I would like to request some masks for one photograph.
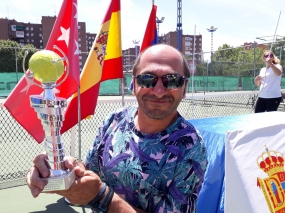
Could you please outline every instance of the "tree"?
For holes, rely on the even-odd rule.
[[[213,75],[222,76],[252,76],[257,73],[258,73],[260,68],[264,66],[264,62],[262,61],[263,53],[263,49],[258,47],[254,48],[252,46],[250,50],[245,50],[244,47],[234,47],[227,44],[223,44],[223,45],[219,47],[217,51],[214,52],[213,57]],[[200,71],[204,69],[201,68],[206,66],[202,63],[196,67],[198,71],[199,69],[199,74],[201,74]],[[285,49],[285,44],[284,47]]]
[[[26,51],[27,49],[29,52],[26,58],[25,65],[26,69],[28,66],[28,61],[32,54],[38,51],[32,44],[30,44],[23,46],[20,44],[14,41],[10,40],[0,40],[0,72],[12,72],[23,71],[22,66],[23,59],[25,50]]]

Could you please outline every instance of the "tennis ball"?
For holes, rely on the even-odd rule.
[[[62,75],[64,71],[64,65],[62,60],[57,60],[60,59],[59,55],[52,51],[48,50],[41,50],[32,55],[32,56],[29,61],[29,70],[33,73],[33,77],[37,80],[43,83],[54,82],[56,82]]]

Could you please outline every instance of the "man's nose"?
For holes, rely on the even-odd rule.
[[[155,86],[151,89],[151,93],[155,95],[159,98],[163,97],[167,92],[167,90],[164,86],[162,82],[162,80],[163,79],[159,78]]]

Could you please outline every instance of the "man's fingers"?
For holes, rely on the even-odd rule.
[[[75,166],[76,162],[76,159],[73,157],[69,156],[64,158],[65,162],[65,164],[66,168],[72,170],[76,165]]]
[[[49,176],[50,174],[50,172],[47,166],[46,161],[46,154],[43,153],[39,155],[34,158],[33,162],[35,166],[38,170],[41,176],[44,177],[44,178]]]
[[[39,176],[39,172],[36,167],[32,167],[26,178],[26,181],[30,189],[33,196],[33,197],[37,197],[42,191],[47,183],[44,179],[43,181]]]

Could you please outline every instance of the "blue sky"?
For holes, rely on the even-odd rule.
[[[201,34],[203,38],[203,51],[208,53],[211,49],[211,34],[206,30],[212,26],[219,28],[213,35],[213,50],[226,43],[232,46],[239,46],[246,42],[253,42],[264,43],[255,37],[273,36],[275,32],[280,12],[281,14],[276,35],[285,36],[285,11],[280,11],[285,9],[285,0],[187,0],[182,0],[182,24],[183,34],[193,35],[195,26],[196,26],[196,34]],[[152,4],[152,0],[121,0],[122,41],[123,49],[135,46],[132,41],[137,40],[142,41]],[[8,17],[19,21],[35,23],[40,23],[42,15],[47,16],[54,16],[60,9],[62,1],[58,0],[38,1],[40,0],[9,0],[0,2],[0,17]],[[97,33],[107,9],[110,0],[78,0],[78,20],[86,23],[87,32]],[[159,34],[164,34],[176,30],[177,18],[177,0],[154,0],[155,3],[158,7],[157,14],[158,18],[165,17],[164,21],[159,27]]]

